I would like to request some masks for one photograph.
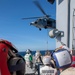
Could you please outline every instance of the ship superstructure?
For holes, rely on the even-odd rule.
[[[70,49],[75,50],[75,33],[74,32],[75,32],[75,0],[56,0],[56,27],[59,31],[63,31],[64,32],[64,36],[63,37],[59,36],[57,37],[58,40],[56,40],[56,49],[58,47],[62,44],[59,41],[60,41],[66,44]],[[58,41],[58,40],[60,40]]]

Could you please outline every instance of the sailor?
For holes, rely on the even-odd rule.
[[[33,67],[33,61],[32,52],[29,48],[28,50],[27,48],[26,53],[24,57],[25,61],[26,61],[26,65],[31,68]]]
[[[35,54],[35,69],[38,73],[38,75],[39,75],[39,66],[43,63],[42,60],[42,56],[39,50],[37,50]]]
[[[49,50],[48,49],[45,53],[45,58],[47,56],[51,58],[51,60],[50,64],[54,69],[55,67],[55,65],[53,60],[51,56],[51,54]]]
[[[72,62],[71,67],[75,67],[75,55],[72,55]]]
[[[75,67],[71,67],[72,60],[71,56],[72,57],[68,50],[64,48],[60,48],[56,49],[57,50],[53,53],[53,57],[55,61],[55,64],[57,68],[59,71],[59,75],[75,75]]]
[[[51,57],[47,55],[43,57],[43,61],[44,67],[41,67],[40,70],[40,75],[57,75],[57,70],[51,67],[50,60],[51,62]]]
[[[73,67],[69,67],[69,66],[65,68],[59,68],[60,74],[61,75],[75,75],[75,68]]]
[[[46,55],[51,57],[51,54],[49,50],[48,49],[45,53],[45,57]]]
[[[68,66],[65,65],[63,68],[59,68],[60,74],[61,75],[75,75],[75,66],[74,68],[75,64],[74,66],[73,61],[74,59],[72,55],[72,64]],[[60,48],[68,50],[70,53],[71,55],[71,50],[69,48],[64,45],[60,47]],[[68,57],[67,60],[69,59],[70,60]],[[61,61],[60,59],[59,62]]]
[[[4,44],[5,43],[0,42],[0,69],[1,75],[11,75],[8,68],[7,63],[7,57],[9,48]]]
[[[71,53],[69,54],[72,54],[72,50],[66,46],[67,45],[63,43],[59,48],[61,49],[62,48],[67,50]]]
[[[25,62],[22,57],[20,57],[16,55],[18,51],[17,50],[15,47],[15,46],[12,45],[12,43],[6,40],[0,39],[0,75],[24,75],[25,71]]]
[[[38,63],[42,63],[42,58],[41,54],[39,50],[37,50],[35,54],[35,62]]]

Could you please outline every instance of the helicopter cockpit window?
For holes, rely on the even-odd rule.
[[[52,28],[52,21],[47,20],[47,25],[50,25]]]
[[[40,18],[39,20],[41,21],[43,19]]]
[[[35,21],[35,25],[36,24],[39,22]]]
[[[47,21],[47,19],[44,19],[44,21]]]

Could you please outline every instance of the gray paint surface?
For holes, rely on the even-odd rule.
[[[58,37],[57,39],[61,41],[67,45],[70,49],[74,49],[73,48],[75,49],[75,32],[74,34],[75,30],[75,15],[74,17],[75,13],[75,0],[62,0],[60,4],[59,3],[58,4],[59,0],[56,0],[56,28],[61,31],[64,31],[64,37]],[[56,41],[56,48],[62,45],[61,44],[59,41]],[[70,2],[70,3],[69,4],[69,2]]]

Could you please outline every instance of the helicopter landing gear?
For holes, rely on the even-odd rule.
[[[38,29],[41,31],[41,28]]]
[[[44,28],[47,29],[46,25]]]

